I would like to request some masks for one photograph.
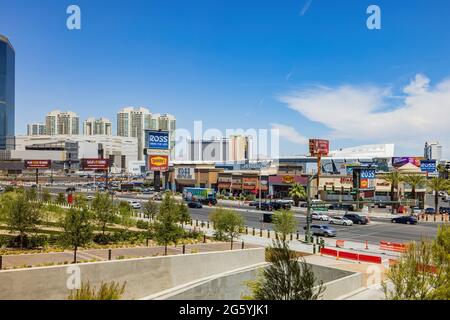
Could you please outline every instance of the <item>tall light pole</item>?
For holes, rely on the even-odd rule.
[[[318,174],[314,175],[308,176],[306,194],[307,192],[307,216],[306,220],[307,220],[306,230],[305,237],[305,242],[307,243],[312,243],[311,230],[312,217],[311,212],[311,196],[310,194],[311,190],[311,186],[312,180],[317,177],[318,179]]]

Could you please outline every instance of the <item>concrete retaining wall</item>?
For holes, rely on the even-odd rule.
[[[164,290],[192,282],[203,278],[262,263],[265,257],[264,248],[253,249],[203,253],[162,257],[154,257],[89,263],[76,265],[81,273],[81,278],[84,283],[88,281],[94,286],[99,287],[100,283],[114,281],[121,283],[126,282],[126,289],[123,299],[136,299],[151,295]],[[6,299],[15,300],[62,300],[67,299],[70,292],[67,288],[67,281],[71,274],[67,274],[70,267],[66,265],[26,269],[0,271],[0,300]]]
[[[258,270],[264,266],[256,266],[212,277],[182,287],[173,289],[151,297],[146,297],[149,299],[174,300],[240,300],[243,296],[251,294],[248,288],[245,284],[246,281],[255,280]],[[358,289],[363,286],[363,279],[362,274],[324,266],[310,264],[317,279],[324,282],[326,289],[322,296],[323,300],[333,300]]]

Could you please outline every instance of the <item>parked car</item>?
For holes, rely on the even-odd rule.
[[[142,193],[145,194],[153,194],[153,190],[150,189],[150,188],[147,188],[143,189]]]
[[[76,188],[74,187],[70,187],[66,189],[66,192],[75,192],[76,190]]]
[[[426,208],[424,212],[426,213],[424,214],[435,214],[436,212],[436,210],[435,209],[430,207],[431,208]]]
[[[273,223],[273,214],[271,213],[266,213],[264,214],[263,215],[263,222],[266,223]]]
[[[329,221],[330,224],[337,224],[347,226],[353,225],[353,221],[340,216],[333,216],[335,217],[331,217]]]
[[[252,201],[247,204],[252,207],[257,207],[259,205],[259,201]]]
[[[337,235],[337,230],[327,225],[311,225],[311,233],[316,236],[333,237]],[[304,230],[306,230],[306,226],[305,225]]]
[[[366,216],[361,216],[357,214],[353,214],[354,213],[350,214],[346,214],[342,217],[345,219],[350,220],[355,224],[366,224],[370,222]]]
[[[442,214],[450,214],[450,207],[440,207],[439,209],[439,213]]]
[[[392,224],[393,223],[411,224],[417,224],[418,222],[417,218],[416,218],[413,216],[401,216],[391,219]]]
[[[329,217],[325,214],[321,212],[313,212],[312,215],[312,220],[328,221],[329,219]]]
[[[188,207],[191,208],[199,209],[203,208],[203,205],[201,203],[192,201],[188,203]]]
[[[4,192],[5,190],[1,185],[0,188],[0,193]]]

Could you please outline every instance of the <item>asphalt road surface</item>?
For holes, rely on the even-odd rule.
[[[332,225],[337,231],[337,239],[350,241],[363,242],[367,241],[372,244],[377,244],[381,241],[400,242],[418,241],[422,238],[435,238],[439,223],[429,222],[420,222],[416,225],[407,225],[390,223],[390,219],[377,219],[366,225],[356,225],[348,226]],[[261,212],[253,212],[237,211],[244,217],[246,225],[251,228],[260,228],[273,230],[273,224],[261,223]],[[201,220],[205,221],[209,220],[208,216],[213,210],[205,207],[202,209],[190,209],[191,215],[193,219]],[[303,227],[306,226],[306,217],[302,215],[296,214],[296,218],[298,223],[300,234],[304,234]],[[328,222],[313,221],[313,224],[328,224]]]

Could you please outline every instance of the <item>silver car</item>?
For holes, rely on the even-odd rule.
[[[327,221],[329,220],[329,217],[325,214],[321,212],[313,212],[312,215],[312,220]]]
[[[353,225],[353,221],[352,221],[340,216],[333,216],[329,221],[330,224],[335,224],[347,226]]]

